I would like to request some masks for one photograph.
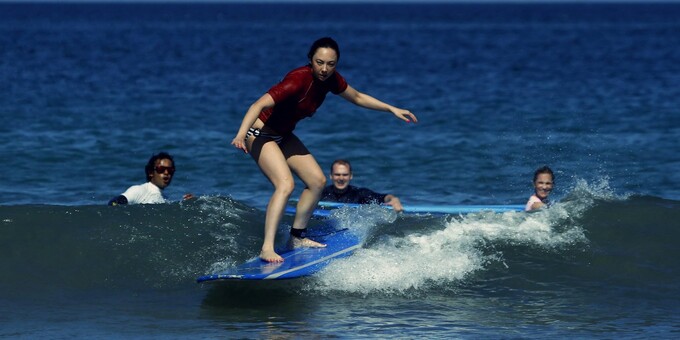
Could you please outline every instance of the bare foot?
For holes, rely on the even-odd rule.
[[[285,263],[283,262],[268,262],[260,267],[263,274],[267,274],[272,272],[276,270],[276,269],[280,267]]]
[[[319,248],[326,247],[326,245],[312,240],[308,238],[299,238],[291,235],[289,241],[289,246],[292,248],[308,247],[311,248]]]
[[[277,263],[284,262],[284,259],[275,252],[272,250],[262,250],[259,256],[261,260],[266,261],[264,262]]]

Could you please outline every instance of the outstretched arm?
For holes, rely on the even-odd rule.
[[[395,196],[391,194],[387,194],[384,199],[385,204],[392,206],[393,210],[397,212],[401,212],[403,211],[403,207],[398,197]]]
[[[340,94],[346,100],[356,105],[369,109],[381,111],[390,112],[398,118],[407,122],[413,122],[417,123],[417,119],[415,115],[408,110],[403,109],[392,106],[364,93],[360,92],[348,85],[345,91]]]
[[[262,111],[275,105],[275,103],[273,99],[269,93],[266,93],[250,106],[244,117],[241,125],[236,135],[231,143],[235,147],[242,150],[246,153],[248,152],[247,148],[245,144],[245,138],[248,130],[255,122]]]

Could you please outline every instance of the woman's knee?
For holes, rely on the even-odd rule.
[[[319,176],[315,176],[310,182],[311,183],[307,183],[309,189],[316,192],[316,191],[321,192],[325,188],[327,181],[326,177],[323,175]]]
[[[285,180],[277,183],[275,183],[275,190],[280,193],[283,194],[290,196],[294,190],[295,186],[294,180]]]

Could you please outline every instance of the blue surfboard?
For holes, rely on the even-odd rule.
[[[335,229],[330,226],[323,226],[315,228],[314,233],[308,233],[308,237],[327,246],[323,248],[301,248],[277,250],[278,254],[284,258],[284,262],[278,263],[269,263],[257,258],[252,259],[230,270],[223,272],[202,276],[197,279],[197,283],[224,281],[257,280],[278,280],[299,278],[313,274],[324,268],[332,260],[348,256],[361,245],[359,238],[347,229]]]
[[[403,205],[403,213],[408,214],[463,214],[476,213],[485,211],[489,211],[499,213],[511,211],[524,211],[525,205]],[[319,201],[318,206],[323,209],[315,209],[313,213],[314,217],[324,218],[329,217],[334,209],[345,207],[358,207],[363,206],[360,204]],[[292,206],[286,206],[286,214],[295,214],[296,209]],[[381,205],[382,208],[393,209],[388,205]]]

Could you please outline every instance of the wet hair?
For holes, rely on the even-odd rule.
[[[172,163],[172,164],[174,168],[175,164],[173,157],[169,154],[165,152],[161,152],[152,156],[151,157],[145,167],[145,181],[149,181],[153,175],[154,170],[156,161],[165,159],[169,159]]]
[[[331,164],[330,171],[331,175],[333,172],[333,167],[337,164],[347,166],[349,170],[350,174],[352,174],[352,171],[350,162],[347,160],[341,159],[337,159]]]
[[[336,51],[338,62],[340,58],[340,52],[339,47],[336,41],[329,37],[324,37],[315,41],[311,46],[308,53],[308,58],[310,61],[316,52],[319,48],[330,48]]]
[[[534,174],[533,181],[534,182],[535,182],[540,174],[548,174],[551,176],[553,183],[555,178],[553,171],[547,166],[544,166],[537,169]]]

